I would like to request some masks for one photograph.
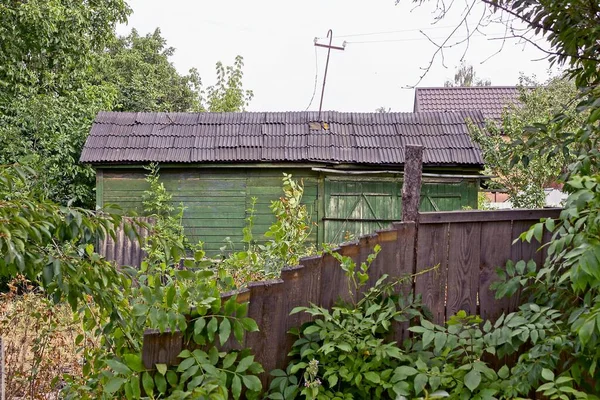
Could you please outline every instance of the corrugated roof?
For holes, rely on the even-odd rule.
[[[81,162],[101,164],[164,162],[177,163],[229,162],[306,162],[403,165],[406,144],[422,144],[425,148],[424,163],[439,165],[483,165],[481,151],[468,134],[467,119],[482,125],[484,116],[478,111],[399,113],[345,113],[328,111],[322,114],[325,129],[313,129],[318,117],[317,112],[169,113],[135,113],[101,112],[96,118],[81,155]]]
[[[502,113],[507,105],[518,103],[519,94],[519,88],[515,86],[481,86],[479,87],[419,87],[415,89],[414,112],[421,112],[451,111],[472,110],[481,110],[484,118],[498,121],[502,118]]]

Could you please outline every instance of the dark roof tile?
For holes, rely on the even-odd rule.
[[[399,165],[404,164],[404,149],[407,144],[421,144],[425,146],[424,162],[430,164],[482,165],[481,151],[468,134],[466,119],[471,119],[477,124],[483,124],[482,112],[470,111],[453,112],[391,113],[356,113],[322,112],[321,121],[328,123],[328,129],[311,129],[310,122],[318,122],[318,112],[265,113],[261,112],[223,113],[130,113],[102,112],[98,114],[81,155],[81,161],[90,163],[153,162],[252,162],[269,161],[382,164]]]
[[[480,87],[423,87],[415,89],[415,93],[414,112],[423,112],[458,111],[477,110],[481,110],[484,119],[500,120],[503,112],[506,107],[512,104],[518,104],[519,94],[520,96],[519,88],[515,86],[506,87],[492,86],[482,86]],[[446,117],[452,118],[456,115],[447,115]]]

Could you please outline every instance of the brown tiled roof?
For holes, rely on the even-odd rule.
[[[479,87],[426,87],[416,88],[415,92],[414,111],[419,112],[446,111],[475,110],[481,110],[485,119],[500,120],[503,112],[506,106],[518,102],[519,90],[516,86],[483,86]]]
[[[229,113],[146,113],[100,112],[96,118],[81,155],[81,161],[87,163],[137,163],[160,162],[185,163],[228,162],[308,162],[399,165],[404,164],[406,144],[421,144],[425,147],[424,163],[432,165],[483,165],[480,148],[470,139],[466,119],[480,124],[484,121],[480,112],[462,111],[458,112],[406,113],[356,113],[324,112],[321,119],[328,123],[328,130],[313,129],[318,117],[317,112],[251,112]]]

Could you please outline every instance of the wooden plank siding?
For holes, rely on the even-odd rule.
[[[430,213],[420,213],[417,222],[394,223],[392,227],[360,238],[356,241],[342,245],[336,251],[350,257],[358,263],[363,262],[376,244],[383,248],[371,268],[369,286],[381,275],[386,274],[395,277],[422,271],[437,265],[437,269],[408,280],[402,290],[405,294],[414,291],[432,311],[435,323],[443,324],[458,311],[463,310],[493,321],[501,315],[515,310],[519,306],[517,295],[508,300],[496,300],[489,287],[496,279],[495,268],[503,268],[507,260],[518,258],[542,260],[542,254],[537,243],[513,243],[513,239],[539,219],[545,217],[557,218],[560,209],[539,210],[473,211]],[[249,284],[249,290],[242,291],[243,299],[249,300],[249,316],[257,321],[260,331],[246,335],[244,346],[252,349],[266,371],[286,367],[286,355],[291,348],[293,337],[288,334],[289,329],[310,320],[306,314],[288,315],[294,307],[316,304],[328,308],[340,299],[348,300],[349,296],[346,277],[335,258],[328,254],[301,259],[301,265],[284,269],[279,280]],[[162,336],[171,334],[154,332],[144,336],[144,348],[152,348],[154,342],[162,349],[166,341]],[[394,324],[394,338],[399,342],[408,337],[407,324]],[[148,350],[144,365],[150,368],[158,362],[165,362],[165,357],[152,359],[157,352]],[[163,350],[161,354],[173,354],[182,349],[182,341],[174,341],[175,349]],[[265,385],[270,379],[267,372],[260,377]]]
[[[174,205],[182,204],[185,208],[182,221],[186,235],[192,243],[203,242],[205,250],[210,254],[217,254],[222,246],[229,247],[225,239],[229,238],[235,246],[235,250],[241,250],[242,233],[253,196],[257,198],[255,209],[253,232],[257,241],[265,241],[264,234],[275,219],[270,209],[271,202],[283,196],[282,187],[283,172],[275,169],[165,169],[160,170],[161,180],[166,188],[173,196]],[[146,170],[118,170],[106,169],[99,175],[102,189],[101,197],[98,201],[99,207],[109,203],[119,205],[125,212],[134,211],[139,214],[143,213],[142,195],[149,187],[145,180]],[[291,170],[295,179],[302,179],[305,186],[303,200],[312,214],[313,221],[317,223],[318,174],[309,170],[300,172]],[[315,243],[318,233],[318,224],[311,232],[311,238]]]
[[[323,243],[339,243],[345,240],[386,228],[401,217],[401,193],[402,179],[400,175],[390,176],[360,176],[328,175],[305,168],[168,168],[164,167],[160,173],[164,186],[173,196],[173,204],[185,206],[182,224],[191,243],[203,242],[208,255],[217,255],[225,245],[226,251],[242,249],[242,230],[254,197],[256,198],[253,235],[256,241],[261,242],[265,240],[264,234],[275,220],[270,208],[271,202],[281,197],[283,172],[291,173],[294,179],[302,179],[304,183],[303,202],[311,212],[313,225],[310,240],[316,245]],[[122,169],[104,168],[97,171],[97,203],[100,207],[114,203],[127,213],[143,214],[142,194],[150,187],[145,180],[146,170],[139,168]],[[475,180],[453,179],[424,179],[421,210],[460,210],[464,207],[476,208],[477,203],[477,186]],[[232,249],[226,238],[234,245]]]

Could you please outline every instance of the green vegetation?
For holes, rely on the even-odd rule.
[[[515,208],[541,208],[545,206],[545,196],[544,189],[557,182],[572,158],[568,152],[556,151],[548,157],[538,155],[531,151],[532,142],[551,140],[549,136],[552,129],[534,133],[529,127],[541,126],[560,112],[568,115],[571,121],[564,129],[575,129],[583,122],[584,115],[576,113],[576,102],[572,100],[577,96],[577,89],[572,81],[561,77],[555,77],[541,84],[530,78],[522,77],[518,105],[509,105],[505,111],[500,126],[490,120],[484,129],[471,128],[472,136],[480,145],[484,154],[486,173],[495,176],[489,186],[507,190],[509,198]],[[574,143],[569,145],[570,150],[578,145]]]
[[[463,60],[460,65],[456,70],[453,80],[447,80],[443,83],[445,87],[461,87],[484,86],[491,86],[491,81],[488,79],[484,79],[478,78],[473,66],[468,64]]]
[[[204,93],[198,72],[193,69],[186,75],[179,74],[169,59],[175,53],[158,31],[141,37],[134,29],[127,37],[116,37],[115,24],[126,22],[131,11],[124,0],[81,2],[69,0],[50,0],[12,1],[0,3],[0,164],[20,163],[42,172],[36,182],[45,197],[63,205],[72,204],[92,208],[94,204],[94,172],[90,167],[79,164],[80,153],[94,118],[99,111],[242,111],[252,98],[252,92],[244,90],[242,84],[243,57],[236,57],[234,65],[225,67],[221,62],[217,63],[217,82]]]

